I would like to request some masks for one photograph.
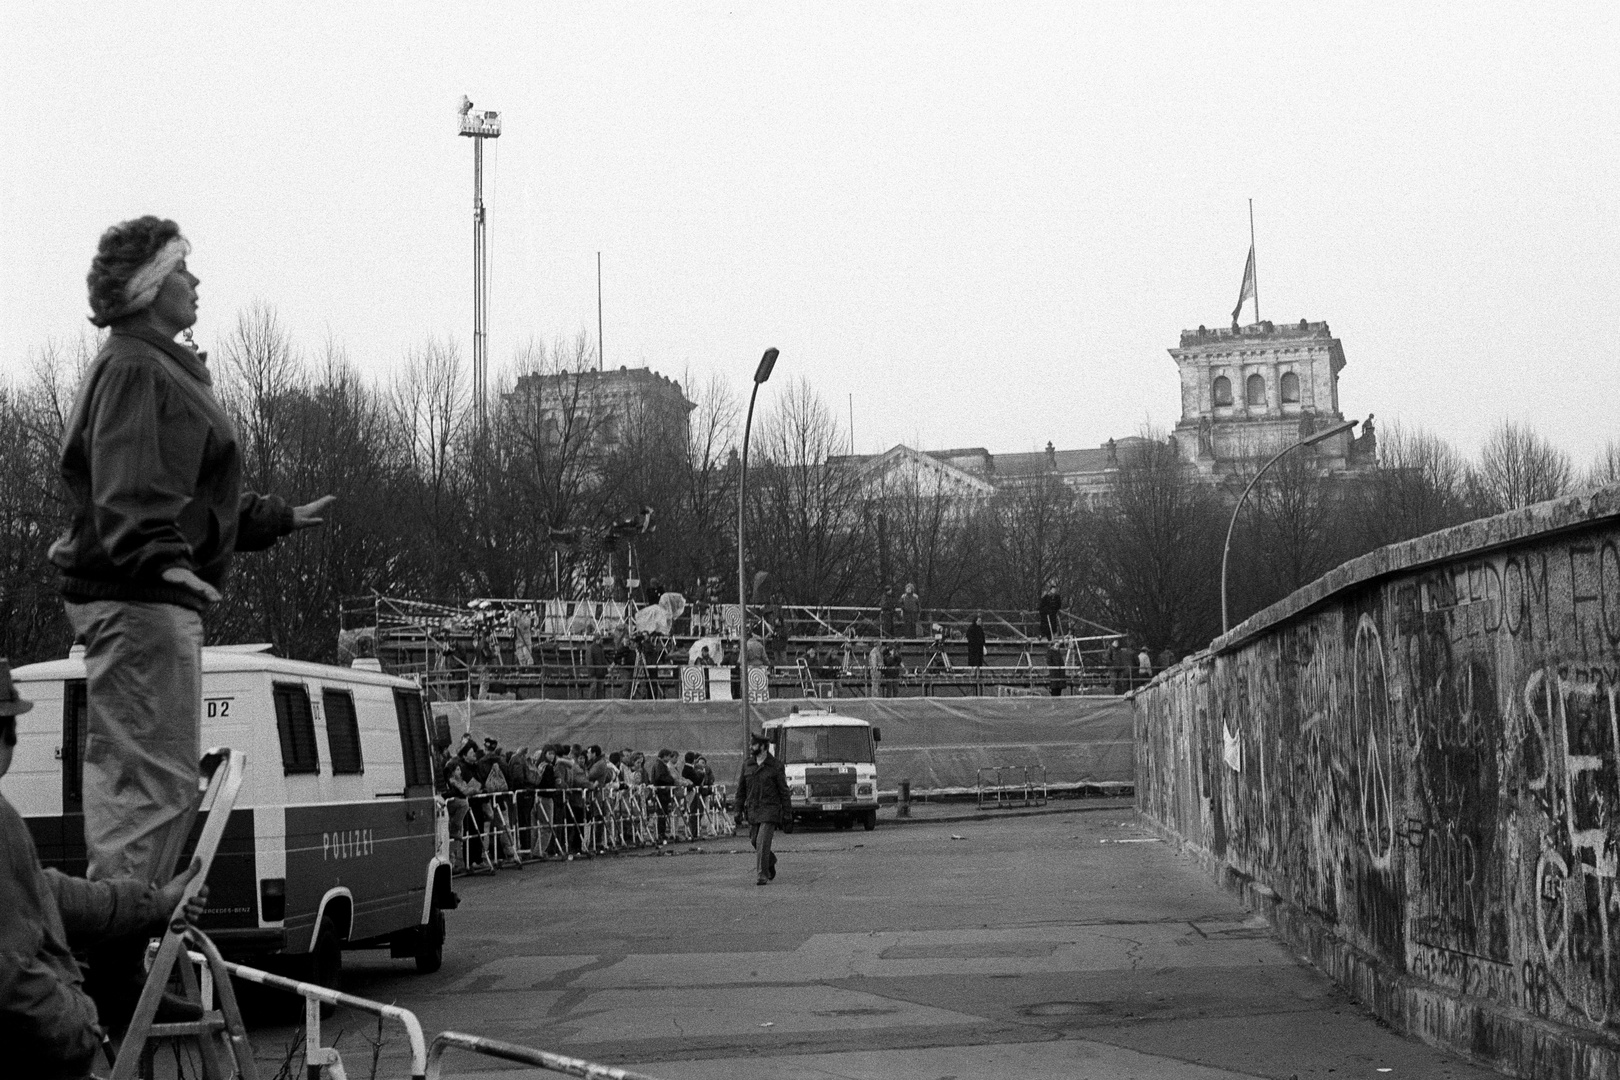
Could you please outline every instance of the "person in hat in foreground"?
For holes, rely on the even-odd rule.
[[[774,832],[790,811],[790,796],[783,766],[770,752],[769,740],[764,734],[755,734],[750,739],[751,755],[744,763],[738,784],[736,800],[738,826],[746,819],[750,828],[750,840],[756,850],[757,885],[763,886],[775,877],[777,860],[771,848]]]
[[[10,1075],[48,1080],[76,1080],[90,1075],[93,1057],[104,1036],[95,1005],[83,990],[83,976],[70,950],[110,938],[137,933],[160,934],[171,915],[190,924],[200,917],[205,905],[207,886],[177,911],[184,890],[201,869],[200,859],[161,889],[134,877],[90,881],[41,867],[30,833],[19,814],[0,792],[0,910],[6,913],[0,921],[0,1041]],[[0,659],[0,778],[9,771],[17,741],[17,716],[33,706],[18,698],[7,661]]]

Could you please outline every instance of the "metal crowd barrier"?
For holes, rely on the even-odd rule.
[[[409,1010],[284,977],[226,960],[222,965],[233,977],[296,994],[305,999],[305,1066],[308,1076],[342,1080],[347,1076],[338,1047],[321,1045],[321,1005],[343,1006],[402,1024],[409,1042],[411,1059],[411,1080],[442,1080],[442,1059],[447,1049],[456,1048],[507,1061],[537,1066],[546,1071],[593,1080],[657,1080],[649,1075],[515,1044],[454,1031],[441,1032],[428,1046],[419,1019]],[[209,970],[208,958],[202,952],[188,951],[191,959],[204,973]],[[203,1001],[212,999],[211,983],[205,983]]]
[[[1044,765],[981,767],[977,774],[977,804],[980,809],[1041,806],[1046,804],[1048,796],[1047,773]]]
[[[447,1030],[435,1037],[430,1049],[427,1066],[427,1080],[442,1080],[442,1057],[451,1047],[511,1062],[537,1066],[545,1071],[592,1080],[657,1080],[646,1074],[612,1066],[607,1066],[502,1041]]]
[[[326,988],[315,984],[298,981],[225,960],[223,967],[232,975],[243,980],[297,994],[305,998],[305,1064],[310,1076],[325,1076],[338,1080],[345,1076],[340,1053],[335,1046],[322,1046],[320,1009],[323,1004],[346,1006],[381,1018],[397,1021],[404,1027],[411,1048],[411,1080],[424,1080],[428,1067],[427,1046],[420,1023],[412,1011]],[[202,953],[190,951],[191,959],[207,970],[207,959]],[[203,1001],[211,998],[211,987],[205,987]]]
[[[577,855],[655,846],[670,842],[688,842],[736,835],[735,823],[726,810],[726,785],[716,784],[711,793],[699,793],[687,788],[616,788],[603,792],[586,789],[521,789],[509,792],[483,793],[453,800],[468,803],[460,821],[451,821],[450,839],[457,871],[494,870],[498,865],[555,859],[567,860]],[[668,792],[668,804],[658,797],[659,792]]]

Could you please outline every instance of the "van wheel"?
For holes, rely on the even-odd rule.
[[[875,829],[877,822],[877,811],[871,808],[864,813],[862,820],[864,830],[869,832]]]
[[[434,907],[428,923],[419,928],[415,954],[416,971],[422,974],[430,974],[439,970],[442,965],[446,935],[445,919],[441,909]]]

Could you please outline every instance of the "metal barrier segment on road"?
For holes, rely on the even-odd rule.
[[[223,965],[232,975],[247,981],[297,994],[305,998],[305,1064],[312,1078],[324,1074],[333,1080],[341,1080],[345,1076],[338,1048],[321,1046],[321,1004],[341,1005],[398,1022],[405,1028],[411,1049],[411,1080],[423,1080],[427,1073],[428,1063],[427,1046],[420,1023],[412,1011],[391,1005],[387,1005],[310,983],[294,980],[228,961]],[[206,960],[201,953],[191,952],[193,961]]]
[[[481,793],[455,800],[468,804],[459,821],[451,822],[450,843],[458,849],[457,869],[467,871],[512,862],[656,846],[662,842],[691,842],[735,836],[736,826],[725,805],[725,784],[716,784],[712,793],[695,794],[684,788],[655,789],[646,787],[600,793],[577,789],[522,789],[512,792]],[[483,856],[475,867],[471,848],[477,839]],[[667,806],[659,797],[661,791],[668,795]],[[559,807],[563,819],[554,817]]]
[[[445,1031],[434,1038],[428,1057],[427,1080],[442,1080],[442,1057],[448,1049],[455,1048],[507,1061],[536,1066],[550,1072],[593,1080],[658,1080],[650,1075],[621,1068],[603,1065],[498,1040],[452,1031]]]
[[[982,809],[1044,806],[1048,799],[1047,771],[1044,765],[980,767],[977,774],[977,807]],[[993,782],[986,784],[986,774],[993,774]],[[1018,778],[1009,782],[1008,775]]]
[[[594,1080],[658,1080],[645,1074],[494,1039],[448,1030],[436,1036],[430,1046],[426,1041],[419,1021],[412,1011],[277,975],[226,960],[223,967],[236,978],[297,994],[305,1000],[305,1066],[309,1077],[345,1080],[346,1074],[338,1048],[321,1045],[321,1004],[340,1005],[400,1023],[405,1029],[411,1049],[411,1080],[442,1080],[442,1059],[446,1049],[455,1048],[522,1064],[534,1065],[551,1072]],[[206,971],[209,958],[202,952],[188,951],[190,958]]]

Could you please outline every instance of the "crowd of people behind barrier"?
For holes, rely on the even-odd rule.
[[[495,738],[478,739],[468,733],[454,756],[444,752],[439,765],[439,792],[447,803],[452,855],[457,871],[494,873],[500,865],[521,866],[525,860],[573,860],[611,851],[735,834],[735,826],[726,810],[727,787],[718,783],[703,754],[662,749],[652,756],[630,747],[606,753],[597,745],[548,744],[537,749],[502,750]]]

